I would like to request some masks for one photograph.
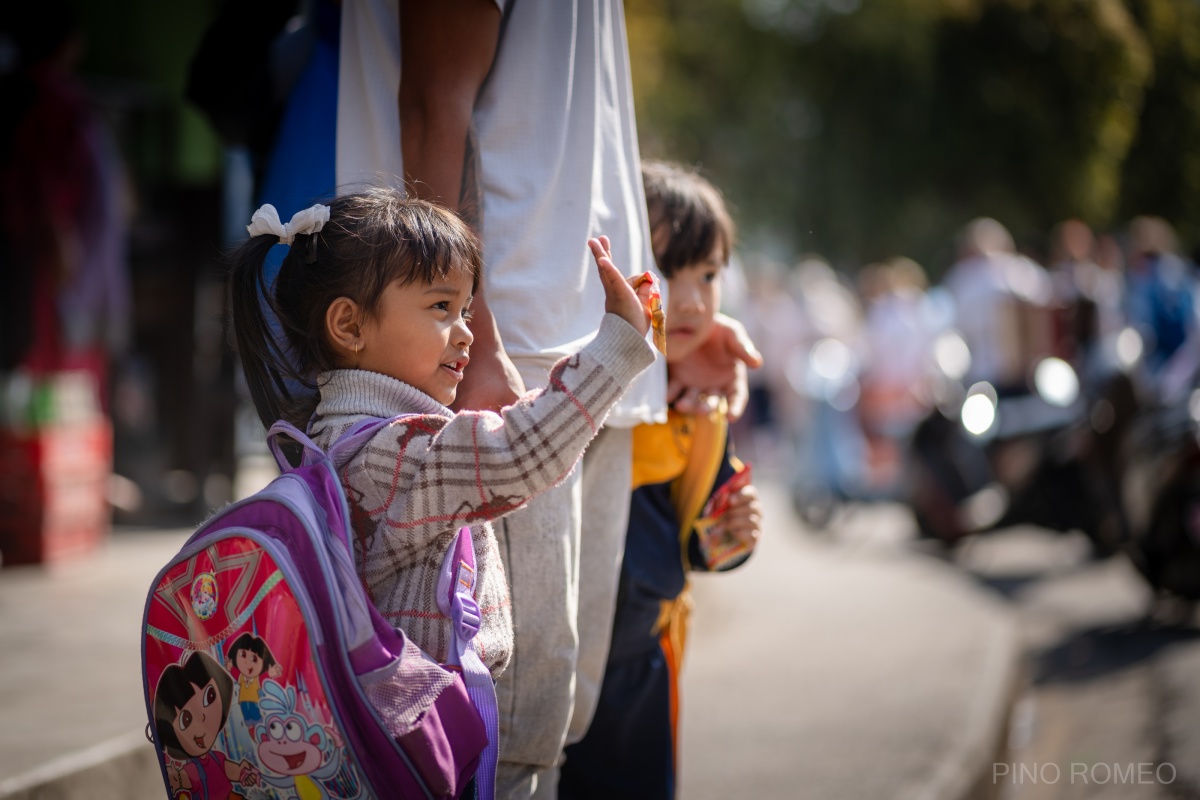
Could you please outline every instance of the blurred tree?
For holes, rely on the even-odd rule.
[[[1021,241],[1033,244],[1064,216],[1077,216],[1101,228],[1119,221],[1127,159],[1138,132],[1143,99],[1159,58],[1150,48],[1170,40],[1181,62],[1196,70],[1189,48],[1200,46],[1200,37],[1176,29],[1172,40],[1143,33],[1141,7],[1186,5],[1174,0],[863,0],[724,0],[644,0],[631,9],[629,23],[643,149],[654,156],[699,162],[730,196],[747,239],[784,257],[812,249],[849,268],[898,253],[913,255],[937,273],[950,262],[952,236],[967,219],[984,213],[1003,220]],[[1146,159],[1171,172],[1184,143],[1163,151],[1146,144]],[[1180,209],[1189,185],[1200,191],[1200,182],[1180,176]],[[1175,104],[1190,103],[1192,118],[1200,125],[1200,104],[1174,97]]]
[[[1154,73],[1147,91],[1137,136],[1123,169],[1122,218],[1127,219],[1140,214],[1156,214],[1173,221],[1183,238],[1200,245],[1200,4],[1175,0],[1132,0],[1130,5],[1153,50]]]
[[[1144,89],[1151,74],[1150,52],[1140,29],[1120,0],[994,0],[982,3],[977,18],[953,20],[942,27],[940,42],[930,170],[943,197],[972,217],[981,212],[1004,220],[1020,239],[1040,235],[1064,217],[1077,217],[1102,228],[1116,221],[1121,189],[1121,168],[1137,130]]]

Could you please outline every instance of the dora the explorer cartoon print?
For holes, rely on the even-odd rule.
[[[217,737],[226,723],[231,705],[234,681],[217,660],[205,653],[194,651],[180,664],[169,665],[163,672],[155,689],[154,714],[158,739],[164,751],[183,765],[167,764],[167,772],[172,792],[188,791],[195,800],[221,800],[242,796],[234,793],[234,783],[246,788],[258,784],[260,777],[258,769],[247,760],[232,762],[222,753],[213,749]]]
[[[282,668],[277,662],[265,641],[259,636],[247,632],[240,635],[227,650],[225,668],[236,677],[238,685],[238,698],[244,721],[253,738],[256,725],[263,721],[259,706],[264,672],[272,678],[278,678],[282,673]]]
[[[262,710],[265,718],[257,742],[257,758],[263,769],[260,778],[266,784],[287,790],[289,798],[294,793],[297,800],[324,800],[331,797],[344,798],[361,798],[364,793],[352,769],[347,768],[339,752],[339,743],[334,730],[310,721],[301,711],[296,688],[280,686],[271,680],[263,683]]]

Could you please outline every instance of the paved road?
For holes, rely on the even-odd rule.
[[[975,540],[958,555],[957,562],[1005,597],[1016,611],[1032,667],[1032,690],[1017,708],[1012,755],[995,770],[1007,780],[1005,797],[1020,800],[1176,800],[1200,797],[1200,632],[1194,614],[1189,624],[1169,625],[1147,617],[1153,596],[1127,560],[1116,558],[1098,562],[1088,559],[1085,539],[1022,527]]]
[[[974,538],[956,550],[948,562],[1005,602],[1019,621],[1021,644],[1027,656],[1030,686],[1015,708],[1009,752],[993,765],[994,782],[1003,800],[1200,800],[1200,615],[1166,621],[1150,614],[1154,598],[1145,583],[1124,557],[1092,561],[1086,539],[1025,526]],[[884,551],[911,546],[911,529],[899,515],[856,513],[824,535],[827,540],[858,551]]]
[[[925,798],[966,796],[968,764],[991,769],[1003,719],[996,704],[1007,702],[1016,679],[1017,633],[1002,600],[957,569],[913,551],[911,517],[900,507],[869,507],[842,521],[834,535],[816,536],[805,532],[794,519],[781,491],[769,484],[764,487],[766,534],[759,551],[744,568],[724,575],[697,575],[694,623],[685,660],[681,704],[681,796],[683,800],[725,800],[744,797],[815,798]]]

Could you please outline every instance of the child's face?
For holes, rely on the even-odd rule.
[[[720,304],[720,273],[723,268],[715,252],[707,259],[687,265],[679,269],[668,280],[668,298],[666,318],[667,338],[667,363],[673,363],[684,360],[697,350],[712,332],[716,313]]]
[[[236,660],[236,666],[241,673],[251,678],[256,677],[262,672],[263,666],[263,661],[254,651],[247,649],[241,649],[237,651]]]
[[[362,327],[363,345],[357,361],[357,367],[387,375],[409,384],[445,405],[453,403],[469,357],[468,353],[473,337],[467,326],[468,310],[472,297],[472,280],[465,270],[460,270],[432,284],[415,283],[403,286],[393,283],[385,289],[381,299],[377,318],[366,320]]]
[[[211,680],[203,687],[194,687],[197,691],[177,713],[174,722],[177,738],[183,750],[191,756],[199,756],[210,751],[221,728],[224,710],[215,680]]]

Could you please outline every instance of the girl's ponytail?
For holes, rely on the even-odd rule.
[[[266,428],[282,418],[303,429],[316,406],[316,388],[311,377],[315,363],[310,353],[296,353],[287,343],[296,331],[296,309],[284,310],[265,274],[266,257],[276,242],[289,245],[289,250],[280,267],[281,272],[297,260],[297,249],[315,252],[316,236],[330,219],[330,206],[318,204],[298,212],[285,225],[273,205],[265,204],[255,212],[247,229],[251,238],[233,252],[230,302],[236,347],[251,396],[260,419]]]
[[[266,428],[277,420],[286,418],[294,422],[288,412],[295,404],[294,394],[287,381],[298,377],[281,348],[280,333],[271,320],[279,317],[273,297],[273,288],[267,281],[265,270],[267,255],[278,241],[269,236],[253,236],[233,251],[229,298],[236,351],[257,413]],[[266,312],[269,308],[273,312],[270,318]]]

